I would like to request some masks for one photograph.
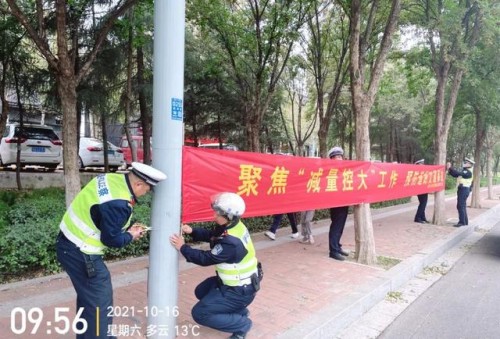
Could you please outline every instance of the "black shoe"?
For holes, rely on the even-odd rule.
[[[342,249],[338,252],[343,256],[349,256],[349,253],[345,251]]]
[[[420,220],[418,221],[414,221],[417,223],[425,224],[428,222]]]
[[[346,258],[339,253],[335,252],[336,253],[331,253],[329,256],[329,257],[340,261],[344,261],[345,259]]]
[[[465,226],[465,225],[461,223],[458,223],[452,226],[457,227]]]
[[[242,339],[246,338],[246,334],[238,334],[234,333],[227,339]]]

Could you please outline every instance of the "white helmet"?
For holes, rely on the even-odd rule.
[[[342,148],[338,146],[336,146],[329,150],[328,155],[328,156],[330,159],[334,157],[334,156],[341,155],[343,156],[344,154],[344,152]]]
[[[244,214],[245,210],[245,203],[241,196],[237,194],[228,192],[224,192],[213,196],[211,200],[212,202],[212,209],[220,215],[225,217],[229,220],[233,220],[233,218],[240,218]]]

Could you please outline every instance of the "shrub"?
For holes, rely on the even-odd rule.
[[[2,218],[4,225],[4,236],[0,238],[0,272],[4,272],[8,279],[18,275],[22,275],[32,271],[41,269],[49,273],[58,271],[58,266],[55,254],[55,239],[58,232],[58,225],[65,211],[64,198],[64,192],[59,189],[45,189],[31,192],[10,192],[14,197],[15,204],[8,206],[7,210],[2,209]]]
[[[55,240],[59,230],[59,224],[65,212],[64,189],[50,188],[27,192],[9,191],[0,191],[0,230],[4,236],[0,237],[0,283],[24,277],[31,272],[53,273],[60,270],[55,251]],[[106,249],[105,260],[113,260],[147,254],[149,247],[149,236],[142,239],[120,249]],[[150,224],[150,215],[152,195],[142,196],[134,209],[133,219],[146,224]],[[244,221],[250,232],[259,232],[268,229],[272,222],[272,215],[260,217],[244,218]],[[408,202],[410,198],[405,198],[370,205],[374,208],[389,206]],[[314,220],[329,219],[329,209],[316,210]],[[214,222],[205,222],[201,223],[194,223],[193,226],[210,228],[214,226]],[[281,225],[288,225],[288,219],[285,215]],[[297,223],[299,223],[299,217],[300,213],[297,213]]]

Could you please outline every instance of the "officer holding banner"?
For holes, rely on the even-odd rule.
[[[473,166],[475,162],[468,158],[464,158],[463,169],[455,169],[451,167],[451,163],[448,162],[447,165],[448,174],[453,177],[457,178],[457,208],[459,216],[459,222],[453,226],[458,227],[468,225],[468,219],[466,207],[466,203],[468,196],[469,196],[473,181]]]
[[[428,222],[425,215],[425,211],[428,199],[428,193],[418,194],[417,196],[419,203],[416,214],[414,220],[414,222],[425,224],[428,223]],[[414,163],[418,165],[423,165],[425,161],[424,159],[421,159],[417,161]]]
[[[343,250],[341,246],[340,242],[348,215],[348,206],[342,206],[340,207],[330,208],[330,213],[331,223],[329,233],[329,254],[330,258],[341,261],[345,260],[345,256],[349,256],[349,253]],[[333,160],[339,161],[343,160],[344,156],[344,150],[340,147],[336,146],[329,150],[328,157]]]

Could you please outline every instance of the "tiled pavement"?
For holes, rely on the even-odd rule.
[[[390,291],[396,289],[417,273],[433,258],[450,248],[468,233],[472,232],[472,227],[455,228],[450,226],[456,222],[456,197],[447,197],[446,216],[450,222],[445,226],[425,225],[412,222],[417,202],[372,211],[374,231],[377,255],[396,259],[402,262],[390,269],[358,264],[351,259],[341,262],[328,258],[328,220],[317,221],[313,226],[316,243],[312,245],[303,245],[289,237],[290,228],[278,229],[277,241],[270,241],[262,233],[253,235],[258,257],[264,265],[265,275],[261,290],[249,308],[254,325],[247,338],[330,338],[382,299]],[[28,310],[38,307],[43,311],[44,319],[54,319],[54,307],[70,307],[69,317],[74,315],[75,293],[65,273],[11,284],[0,285],[0,338],[71,338],[75,335],[46,334],[45,321],[35,334],[30,334],[32,327],[29,323],[24,334],[15,335],[11,329],[11,312],[16,306]],[[196,300],[192,291],[198,283],[215,272],[213,267],[200,267],[189,264],[180,256],[179,277],[179,315],[177,319],[179,337],[194,338],[227,338],[228,334],[197,326],[191,317],[190,311]],[[113,279],[115,305],[138,309],[147,308],[147,277],[148,257],[143,257],[109,264]],[[115,325],[124,333],[117,338],[144,338],[147,323],[146,316],[137,313],[133,316],[115,318]],[[483,198],[481,209],[467,208],[472,225],[486,220],[489,213],[494,213],[500,205],[500,187],[495,187],[494,201]],[[355,249],[353,221],[350,214],[342,240],[343,248],[351,250]],[[428,217],[432,215],[432,194],[427,209]],[[19,329],[20,315],[16,315],[18,323],[14,326]]]

